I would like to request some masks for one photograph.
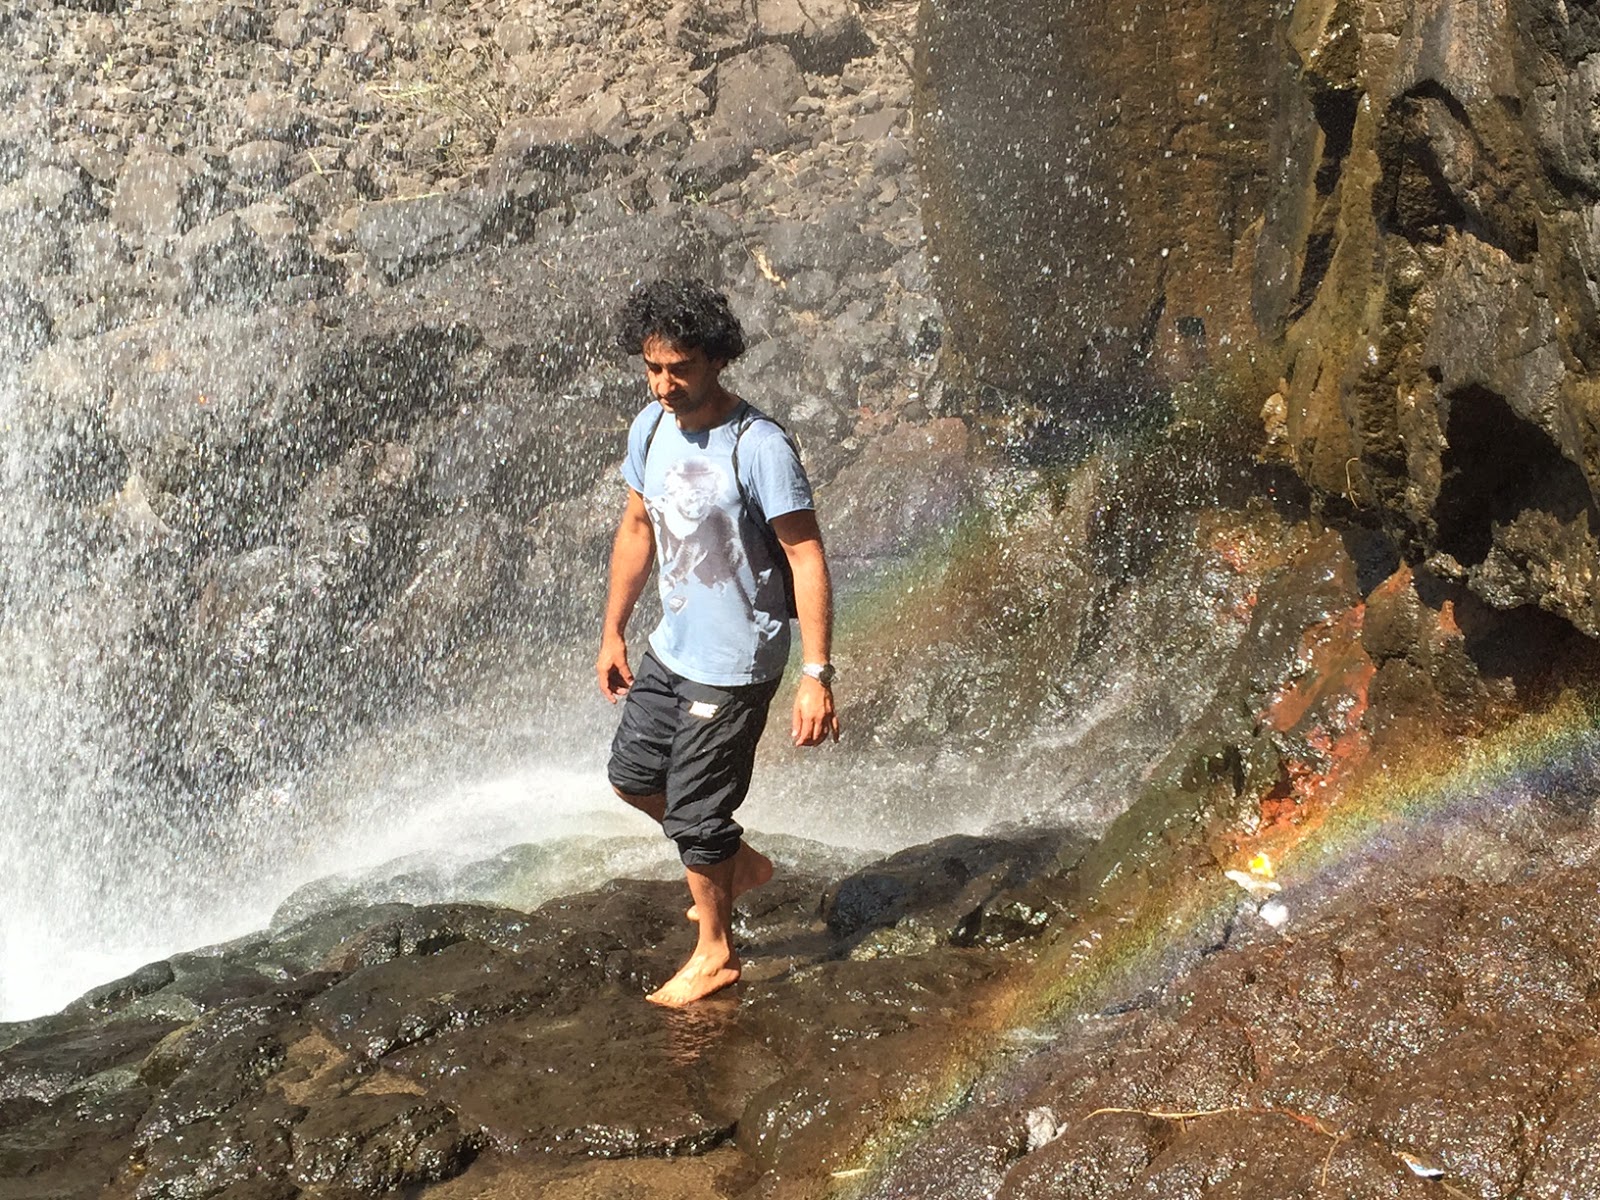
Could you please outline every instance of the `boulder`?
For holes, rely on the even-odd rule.
[[[875,47],[862,24],[859,13],[851,0],[755,0],[754,38],[758,43],[775,42],[785,47],[802,71],[820,74],[838,74],[851,59],[872,53]]]
[[[958,836],[946,838],[893,855],[832,885],[823,896],[819,913],[832,934],[857,948],[880,931],[897,929],[900,938],[878,939],[877,946],[910,944],[907,939],[929,946],[945,943],[967,944],[975,937],[985,904],[1007,887],[1031,877],[1054,856],[1060,837],[1052,833],[1025,847],[1013,840]]]
[[[412,577],[360,633],[356,651],[374,677],[388,675],[407,681],[420,680],[447,663],[452,652],[487,631],[492,606],[511,578],[507,532],[498,518],[463,509],[431,520],[421,531]]]
[[[1320,491],[1394,515],[1406,527],[1408,561],[1466,585],[1495,606],[1537,605],[1593,633],[1594,607],[1572,582],[1591,570],[1597,554],[1595,500],[1600,464],[1589,447],[1586,378],[1600,360],[1593,324],[1596,227],[1589,217],[1593,139],[1582,109],[1594,82],[1570,30],[1551,13],[1509,23],[1489,8],[1447,10],[1427,3],[1403,14],[1394,44],[1370,35],[1360,39],[1360,82],[1373,100],[1354,103],[1356,80],[1305,75],[1294,94],[1328,135],[1319,156],[1308,152],[1266,225],[1262,244],[1288,244],[1302,259],[1297,307],[1264,306],[1263,313],[1286,322],[1290,358],[1282,428],[1301,473]],[[1306,21],[1294,27],[1308,50],[1330,48],[1337,22]],[[1372,180],[1372,196],[1358,201],[1356,179]],[[1348,194],[1333,187],[1341,172],[1350,175]],[[1290,214],[1321,210],[1308,226]]]
[[[470,188],[461,192],[373,202],[361,208],[355,229],[355,242],[370,264],[386,280],[397,283],[429,265],[477,247],[499,230],[508,213],[502,194]]]
[[[251,188],[266,190],[276,189],[287,182],[289,166],[294,150],[284,142],[261,139],[244,143],[230,150],[227,157],[228,167],[237,181]]]
[[[274,439],[277,420],[302,421],[302,428],[327,428],[315,415],[326,410],[314,391],[324,342],[307,317],[268,311],[254,317],[211,312],[190,322],[173,319],[141,329],[114,332],[92,347],[90,360],[100,362],[114,384],[107,416],[108,427],[154,488],[161,491],[181,491],[204,480],[246,444],[257,446]],[[228,522],[239,514],[211,513],[211,521]],[[224,472],[216,484],[244,482]],[[315,455],[319,450],[305,446],[298,453]]]
[[[251,92],[244,100],[240,128],[244,136],[244,145],[264,140],[299,144],[303,144],[316,126],[316,118],[289,93],[267,88],[261,88]]]
[[[692,54],[696,68],[702,68],[749,48],[753,34],[751,9],[744,0],[678,0],[665,14],[663,20],[664,34],[669,43]]]
[[[194,229],[179,239],[175,249],[175,257],[183,272],[191,296],[199,303],[226,301],[243,306],[256,306],[262,303],[272,284],[267,253],[259,235],[234,212],[230,212]]]
[[[14,185],[30,207],[39,214],[63,223],[92,220],[105,214],[94,200],[86,174],[73,164],[69,167],[39,166],[23,173]]]
[[[182,1023],[169,1019],[146,1019],[132,1018],[93,1023],[88,1027],[73,1027],[31,1038],[0,1053],[0,1101],[24,1097],[49,1102],[80,1086],[98,1074],[123,1066],[138,1065],[158,1042]]]
[[[895,248],[881,235],[863,232],[861,214],[852,204],[830,206],[817,220],[784,220],[774,223],[762,236],[768,264],[778,275],[787,277],[809,269],[820,269],[839,277],[855,272],[881,269],[898,257]]]
[[[31,141],[26,132],[14,124],[8,124],[0,130],[0,185],[10,184],[20,177],[28,165]]]
[[[289,205],[279,200],[267,200],[235,211],[240,222],[256,236],[274,276],[283,277],[303,273],[315,265],[303,226]]]
[[[501,162],[518,170],[529,167],[545,171],[562,172],[584,171],[610,146],[601,131],[608,123],[601,120],[597,109],[589,108],[570,115],[530,117],[510,122],[501,129],[495,144],[495,157]]]
[[[847,0],[682,0],[667,13],[664,22],[668,40],[693,54],[697,68],[707,66],[759,47],[781,45],[806,72],[837,75],[852,58],[872,53],[875,46],[865,29],[856,6]]]
[[[780,149],[793,138],[788,115],[796,100],[805,93],[806,87],[793,58],[787,50],[777,45],[765,45],[719,64],[714,75],[713,112],[709,127],[713,134],[722,133],[768,151]]]
[[[130,156],[122,167],[110,208],[110,219],[117,230],[147,238],[160,238],[184,233],[204,216],[214,190],[214,182],[193,162],[160,150],[148,149]]]
[[[754,164],[754,144],[732,134],[713,134],[694,141],[672,165],[670,172],[673,182],[672,195],[677,198],[709,194],[748,175]]]
[[[356,209],[366,192],[365,178],[358,172],[347,170],[313,171],[302,175],[283,189],[283,199],[305,214],[309,225],[314,227],[344,212]]]

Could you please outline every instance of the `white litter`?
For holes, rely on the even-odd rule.
[[[1046,1106],[1030,1110],[1026,1115],[1027,1142],[1026,1151],[1031,1153],[1052,1141],[1059,1136],[1065,1126],[1059,1125],[1054,1110]]]
[[[1443,1169],[1432,1165],[1406,1152],[1396,1152],[1397,1156],[1414,1175],[1428,1179],[1435,1179],[1443,1177],[1445,1173]]]
[[[1252,896],[1257,899],[1280,892],[1283,888],[1275,880],[1263,878],[1240,870],[1229,870],[1224,872],[1225,877]]]

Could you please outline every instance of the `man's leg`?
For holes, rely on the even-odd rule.
[[[695,909],[700,914],[698,939],[690,958],[666,984],[646,998],[652,1002],[666,1007],[682,1007],[729,986],[740,978],[741,968],[731,937],[731,912],[733,896],[734,860],[730,858],[714,865],[686,867],[686,877]]]
[[[646,795],[631,794],[613,785],[614,790],[618,796],[628,804],[650,817],[659,825],[664,819],[666,804],[665,792],[657,792]]]
[[[720,689],[685,681],[678,687],[686,706],[674,741],[666,786],[667,804],[662,828],[680,848],[692,902],[691,917],[700,923],[695,950],[674,978],[650,997],[653,1002],[674,1006],[690,1003],[738,980],[739,966],[730,933],[732,902],[736,895],[771,879],[773,864],[742,841],[742,829],[732,816],[747,794],[755,756],[776,682],[749,687]]]
[[[733,865],[731,888],[731,901],[736,901],[745,893],[769,882],[774,875],[774,866],[770,859],[754,849],[741,839],[739,850],[731,861]],[[694,889],[691,882],[691,898],[696,900],[685,913],[690,921],[699,921],[698,900],[694,898]]]
[[[730,897],[735,901],[745,893],[770,881],[775,870],[770,859],[756,851],[741,838],[738,850],[733,859],[733,872]],[[635,795],[614,788],[619,798],[650,817],[659,825],[664,821],[666,802],[665,794]],[[686,917],[691,921],[699,920],[697,899],[687,910]]]

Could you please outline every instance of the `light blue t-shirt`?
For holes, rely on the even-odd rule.
[[[777,679],[788,661],[790,634],[783,576],[776,558],[783,550],[757,523],[814,506],[810,486],[793,444],[780,426],[743,402],[724,423],[704,431],[686,432],[653,401],[633,420],[622,472],[627,484],[642,496],[654,528],[663,617],[648,641],[655,655],[671,671],[701,683],[726,688]],[[746,512],[733,477],[733,454],[738,436],[738,470],[752,511]]]

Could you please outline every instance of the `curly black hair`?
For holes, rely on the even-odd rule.
[[[703,349],[709,359],[730,363],[745,351],[744,333],[725,296],[701,279],[661,279],[637,288],[620,307],[616,316],[616,344],[629,355],[640,353],[647,338],[658,336],[683,350]]]

